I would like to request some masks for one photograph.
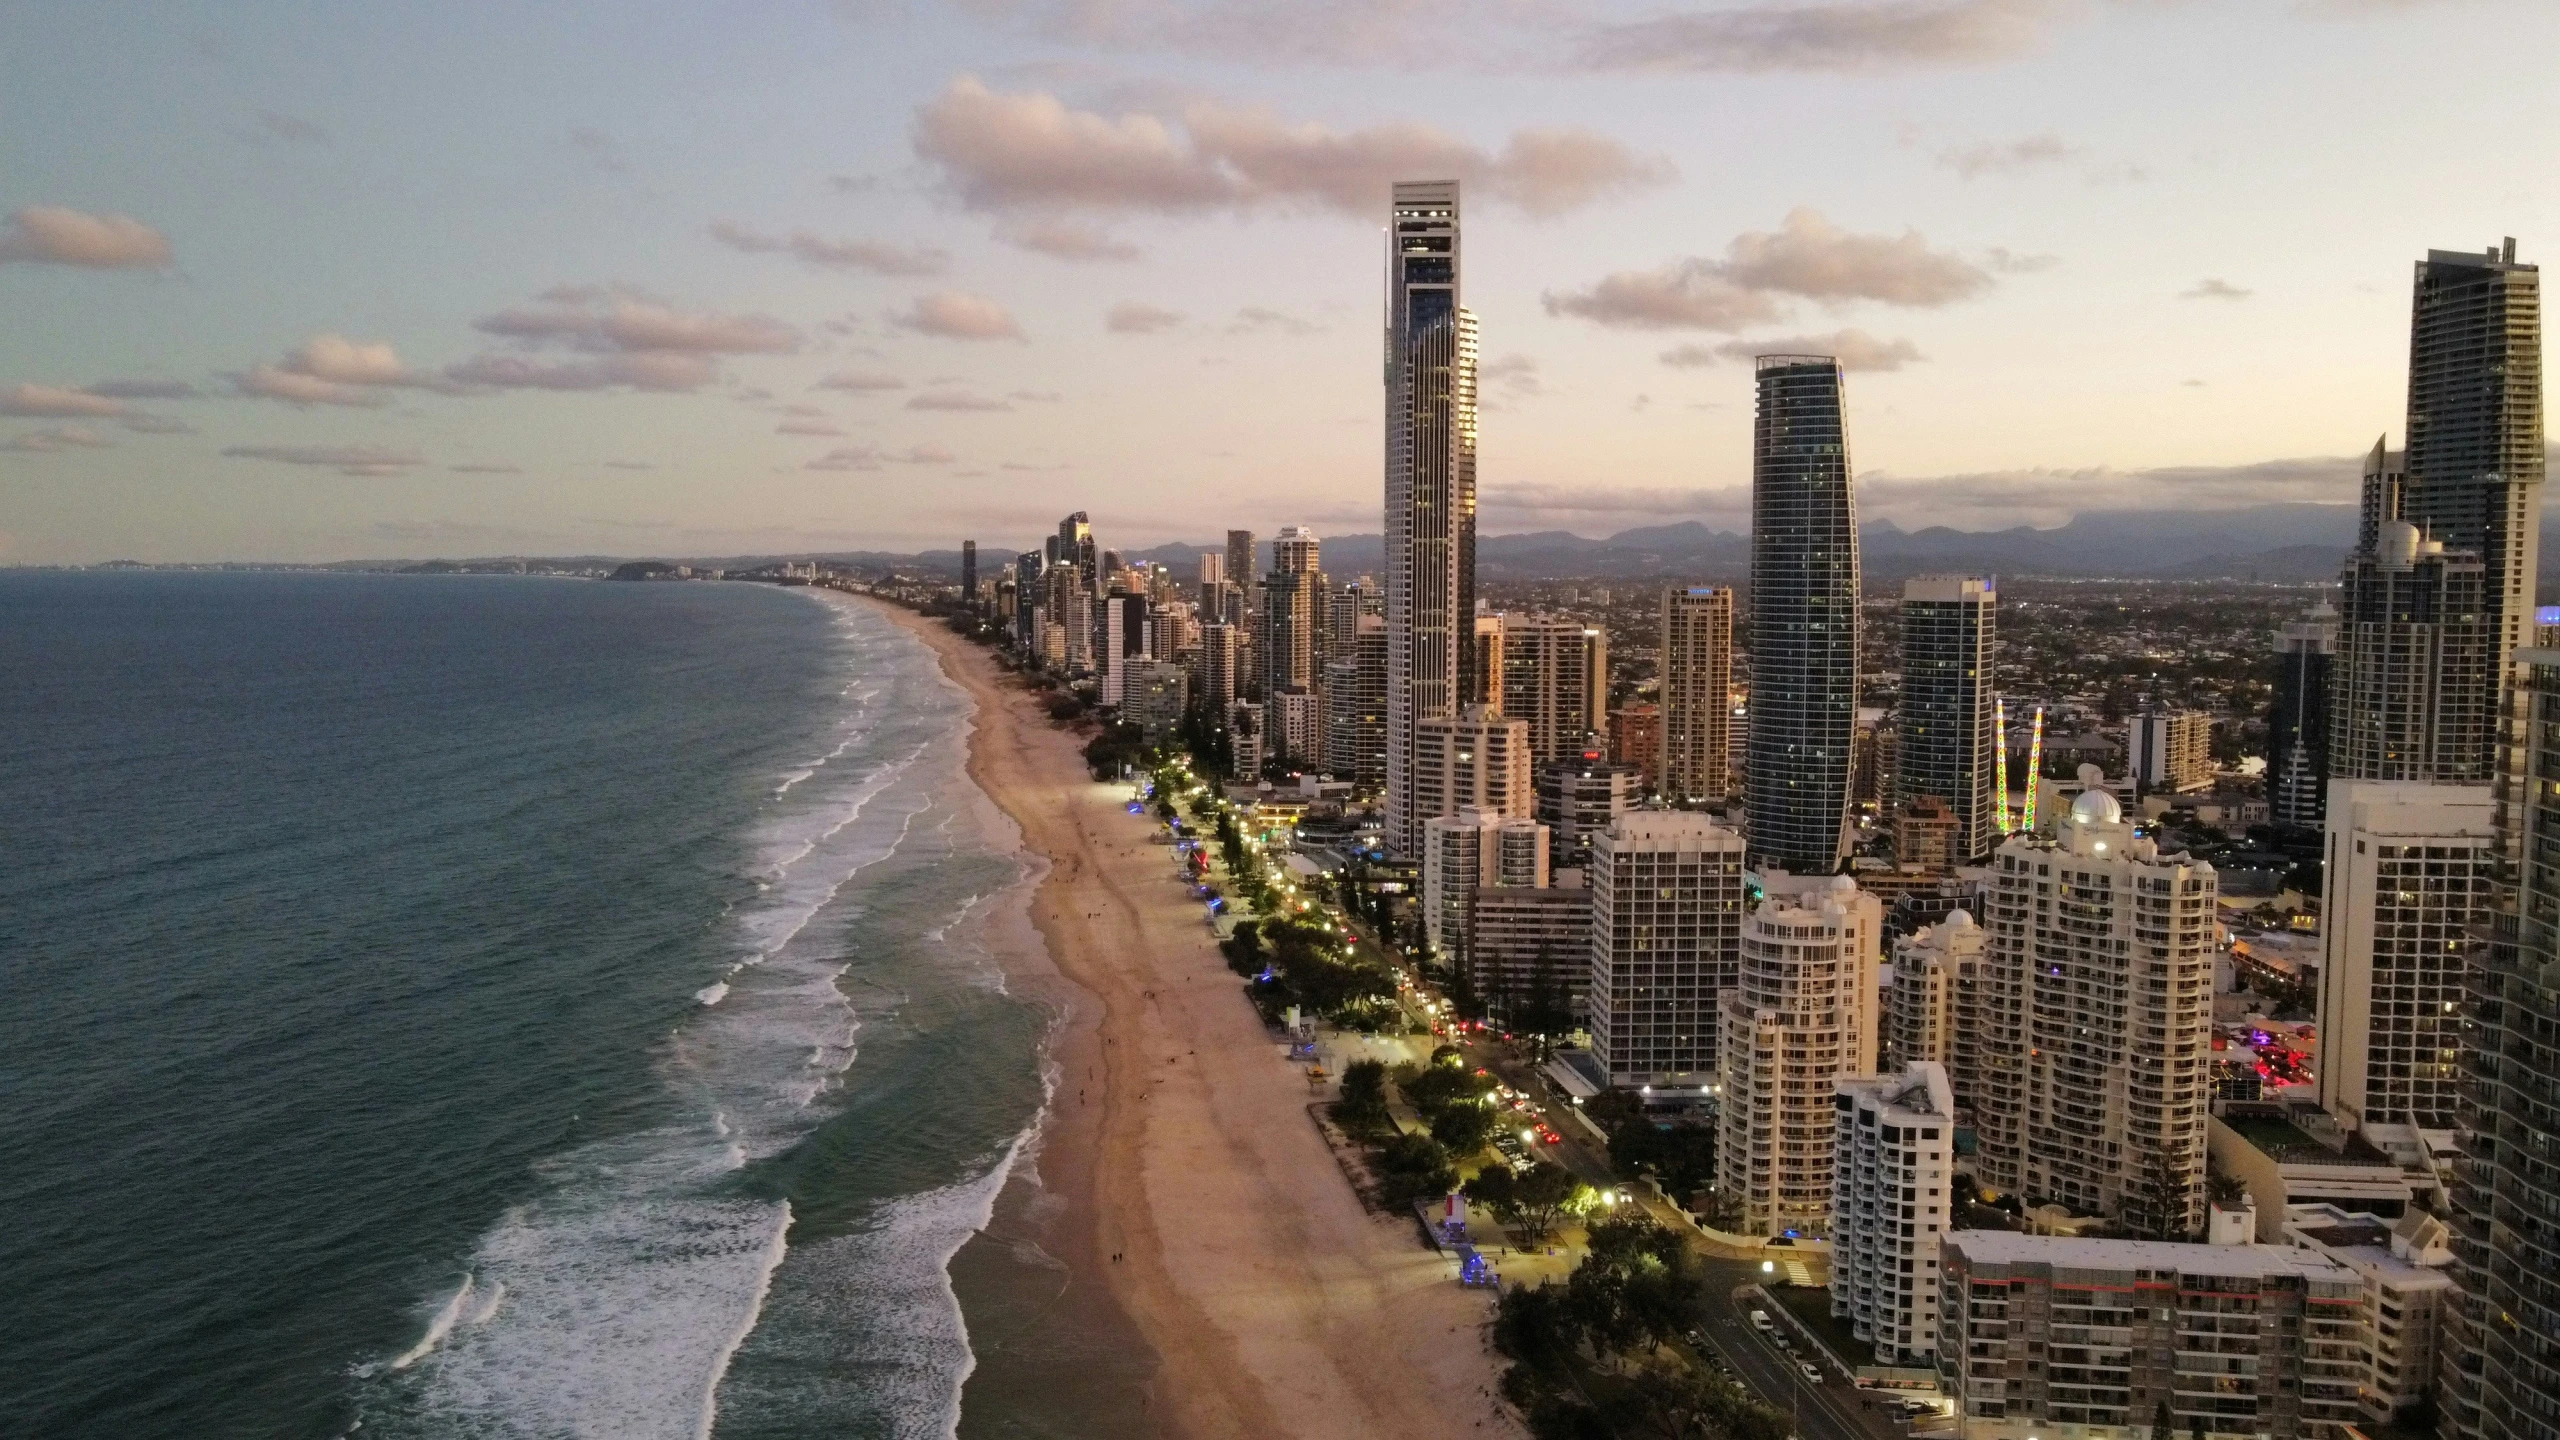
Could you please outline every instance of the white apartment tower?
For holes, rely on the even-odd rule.
[[[1939,1338],[1939,1238],[1950,1228],[1955,1121],[1952,1089],[1942,1066],[1923,1060],[1895,1075],[1841,1078],[1835,1085],[1834,1177],[1829,1228],[1831,1313],[1872,1344],[1882,1365],[1923,1366],[1933,1363]]]
[[[1958,908],[1940,922],[1895,940],[1892,957],[1892,984],[1886,989],[1883,1059],[1890,1070],[1927,1062],[1944,1066],[1951,1086],[1959,1075],[1978,1070],[1980,1058],[1979,1027],[1980,994],[1987,935],[1967,911]]]
[[[1718,1049],[1720,1075],[1718,1159],[1719,1187],[1740,1202],[1743,1234],[1819,1236],[1829,1221],[1835,1139],[1835,1086],[1840,1077],[1870,1075],[1875,1069],[1878,953],[1882,926],[1881,904],[1839,875],[1803,893],[1801,904],[1774,898],[1764,901],[1740,927],[1738,983],[1722,995]]]
[[[1586,880],[1592,892],[1589,1010],[1593,1054],[1614,1088],[1683,1085],[1703,1090],[1713,1079],[1720,995],[1735,983],[1742,917],[1744,846],[1742,838],[1697,812],[1635,811],[1619,816],[1594,841]]]
[[[1527,817],[1534,815],[1535,796],[1526,725],[1480,706],[1471,706],[1456,715],[1426,719],[1417,726],[1409,777],[1412,807],[1424,822],[1472,807],[1505,816]]]
[[[2491,787],[2338,779],[2330,783],[2326,811],[2322,965],[2318,1017],[2318,1079],[2321,1104],[2347,1127],[2394,1126],[2450,1131],[2456,1127],[2465,1017],[2461,1014],[2474,926],[2488,921],[2496,849]]]
[[[1549,879],[1549,830],[1531,818],[1506,816],[1467,807],[1454,816],[1436,817],[1425,824],[1422,913],[1427,941],[1433,949],[1459,965],[1467,963],[1471,904],[1478,889],[1506,887],[1541,888]]]
[[[1959,1098],[1976,1113],[1981,1181],[2084,1214],[2116,1218],[2143,1234],[2180,1241],[2202,1227],[2218,879],[2211,865],[2164,853],[2127,823],[2114,796],[2093,788],[2074,799],[2051,836],[2020,835],[2001,845],[1992,862],[1985,921],[1990,940],[1979,1032],[1984,1057],[1977,1095]]]
[[[2214,772],[2209,748],[2211,716],[2195,709],[2170,711],[2148,711],[2134,716],[2129,725],[2128,747],[2136,777],[2147,790],[2189,791],[2211,786]]]
[[[1421,839],[1421,824],[1435,813],[1416,801],[1416,751],[1421,721],[1455,714],[1480,687],[1474,669],[1477,342],[1474,317],[1460,307],[1460,190],[1456,181],[1396,182],[1389,214],[1385,332],[1384,558],[1389,660],[1385,778],[1385,839],[1390,848],[1411,854]]]

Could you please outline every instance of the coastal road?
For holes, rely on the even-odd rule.
[[[1703,1261],[1708,1313],[1702,1328],[1711,1348],[1746,1386],[1768,1403],[1795,1416],[1795,1432],[1807,1440],[1894,1440],[1908,1432],[1871,1403],[1875,1392],[1858,1391],[1837,1373],[1827,1373],[1823,1384],[1810,1385],[1796,1368],[1795,1354],[1779,1351],[1752,1326],[1747,1317],[1758,1302],[1747,1297],[1747,1287],[1762,1279],[1757,1262],[1713,1259]]]

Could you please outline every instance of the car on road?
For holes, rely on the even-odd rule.
[[[1750,1323],[1761,1332],[1768,1333],[1774,1328],[1767,1310],[1754,1308],[1749,1314]]]
[[[1796,1366],[1810,1384],[1822,1384],[1824,1380],[1823,1372],[1814,1364],[1804,1361],[1798,1361]]]

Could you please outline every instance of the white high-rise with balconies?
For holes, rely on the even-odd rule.
[[[1928,1365],[1936,1355],[1939,1326],[1939,1239],[1950,1226],[1955,1123],[1953,1094],[1943,1066],[1923,1060],[1897,1074],[1839,1079],[1835,1085],[1830,1291],[1832,1315],[1849,1323],[1858,1338],[1872,1342],[1880,1365]]]
[[[1744,890],[1744,841],[1702,813],[1634,810],[1616,818],[1594,841],[1587,873],[1592,900],[1589,1012],[1593,1054],[1612,1087],[1684,1086],[1699,1094],[1713,1082],[1720,998],[1735,983]]]
[[[1741,1206],[1743,1234],[1819,1235],[1829,1221],[1835,1133],[1835,1084],[1841,1077],[1872,1074],[1876,1061],[1878,953],[1882,937],[1882,906],[1845,876],[1835,876],[1802,892],[1799,903],[1770,898],[1748,916],[1741,928],[1737,985],[1723,994],[1718,1052],[1720,1072],[1718,1158],[1719,1188]]]

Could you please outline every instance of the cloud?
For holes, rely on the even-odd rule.
[[[817,382],[815,387],[856,393],[873,393],[907,388],[907,382],[896,376],[874,371],[850,371],[831,374]]]
[[[2008,142],[1983,142],[1942,151],[1937,163],[1969,181],[1987,175],[2012,173],[2058,163],[2079,153],[2055,133],[2047,132]]]
[[[596,169],[610,173],[628,173],[630,168],[619,145],[611,136],[590,127],[579,126],[570,128],[568,135],[571,144],[587,156]]]
[[[1152,334],[1178,325],[1184,317],[1181,313],[1135,301],[1122,301],[1113,305],[1106,315],[1105,326],[1109,332],[1122,334]]]
[[[858,175],[838,174],[828,176],[828,186],[836,193],[846,195],[865,193],[877,188],[878,177],[871,175]]]
[[[1689,343],[1664,352],[1659,357],[1662,363],[1678,368],[1694,368],[1730,361],[1748,362],[1761,355],[1779,354],[1832,356],[1848,371],[1887,372],[1926,359],[1909,339],[1883,340],[1855,328],[1819,335],[1730,341],[1711,347]]]
[[[463,463],[446,467],[450,472],[461,474],[501,475],[514,475],[523,473],[521,466],[499,463]]]
[[[75,448],[110,448],[112,442],[94,430],[76,426],[44,427],[19,434],[0,446],[0,450],[18,453],[53,453]]]
[[[1584,70],[1674,72],[1868,71],[1922,66],[1975,64],[2015,56],[2035,43],[2053,6],[2046,0],[1834,0],[1830,3],[1758,5],[1744,8],[1668,14],[1649,19],[1591,26],[1582,35],[1570,63]]]
[[[832,437],[841,438],[845,432],[832,421],[816,418],[796,417],[783,420],[776,427],[777,434],[817,437]]]
[[[1011,245],[1062,260],[1087,263],[1124,263],[1139,260],[1143,253],[1136,245],[1115,238],[1098,229],[1070,221],[1054,220],[1008,228],[999,232],[999,237]]]
[[[1055,390],[1041,391],[1018,389],[1009,393],[1009,398],[1019,402],[1049,404],[1063,402],[1063,393]]]
[[[785,237],[764,234],[728,220],[711,223],[709,233],[722,243],[749,253],[788,253],[811,267],[860,270],[889,276],[923,276],[941,273],[948,266],[948,252],[924,246],[897,246],[866,240],[830,239],[802,230]]]
[[[2254,292],[2234,285],[2219,278],[2206,278],[2190,289],[2181,293],[2181,298],[2232,301],[2244,300],[2251,297]]]
[[[131,408],[121,400],[88,391],[41,385],[21,384],[0,389],[0,416],[35,418],[99,418],[122,416]]]
[[[1314,333],[1321,328],[1313,323],[1280,311],[1260,306],[1248,306],[1240,309],[1227,328],[1230,333],[1260,333],[1273,332],[1297,335]]]
[[[31,206],[14,211],[5,230],[0,230],[0,263],[43,263],[102,269],[158,269],[173,264],[172,246],[159,231],[121,214],[91,214],[60,206]]]
[[[906,450],[890,457],[895,463],[926,465],[951,464],[958,458],[950,451],[938,445],[927,443],[913,446]]]
[[[118,399],[141,400],[175,400],[196,398],[199,393],[193,385],[184,382],[146,379],[109,379],[84,387],[89,394]]]
[[[1392,181],[1420,174],[1455,177],[1534,216],[1552,216],[1617,194],[1666,183],[1674,173],[1664,161],[1640,158],[1616,141],[1582,131],[1521,131],[1498,152],[1488,152],[1431,127],[1405,122],[1346,132],[1283,121],[1266,110],[1195,99],[1170,116],[1143,111],[1112,116],[1072,109],[1051,93],[994,93],[974,76],[963,75],[917,112],[913,141],[918,157],[940,169],[947,189],[972,208],[998,212],[1082,209],[1176,213],[1275,207],[1325,209],[1369,217],[1383,210]]]
[[[653,462],[615,459],[601,462],[604,468],[626,471],[651,471],[657,468]]]
[[[1992,271],[2003,274],[2030,274],[2052,268],[2060,263],[2060,257],[2049,254],[2013,252],[2003,247],[1994,246],[1986,250],[1986,262]]]
[[[1809,208],[1792,211],[1777,232],[1747,232],[1731,241],[1725,259],[1688,258],[1654,270],[1617,272],[1578,292],[1549,292],[1542,297],[1546,310],[1622,328],[1733,331],[1778,319],[1784,312],[1776,296],[1796,296],[1832,306],[1864,299],[1908,307],[1933,308],[1971,297],[1995,283],[1987,272],[1954,254],[1930,250],[1922,234],[1911,229],[1898,236],[1849,234]]]
[[[459,387],[452,379],[415,371],[403,364],[390,343],[355,341],[332,332],[313,336],[279,363],[261,363],[232,378],[235,388],[243,394],[274,399],[297,405],[323,404],[370,408],[388,403],[387,389],[413,388],[452,393]]]
[[[149,414],[136,413],[128,416],[121,421],[123,428],[131,432],[143,434],[195,434],[195,426],[173,417]]]
[[[363,446],[319,445],[255,445],[227,447],[219,453],[226,457],[261,460],[295,466],[333,469],[344,475],[370,477],[401,474],[426,463],[416,455]]]
[[[762,315],[686,312],[626,289],[566,286],[545,293],[537,304],[496,312],[473,322],[479,332],[517,343],[516,352],[486,353],[445,368],[445,379],[466,386],[571,391],[623,388],[670,392],[696,390],[717,380],[720,356],[789,353],[801,347],[799,331]],[[557,348],[575,353],[552,359],[541,352]]]
[[[957,460],[953,453],[937,445],[921,444],[896,453],[887,453],[872,445],[840,447],[806,463],[804,468],[819,471],[877,471],[887,464],[928,465],[947,465]]]
[[[1025,338],[1014,316],[999,303],[986,297],[958,291],[941,291],[921,297],[904,313],[891,317],[896,325],[919,333],[947,338],[976,341]]]
[[[1486,388],[1497,389],[1514,398],[1525,398],[1545,393],[1537,360],[1525,354],[1509,353],[1484,363],[1479,368],[1479,383]]]
[[[1011,411],[1014,407],[1006,400],[961,390],[942,389],[923,392],[911,397],[904,408],[919,411],[966,412],[996,412]]]

